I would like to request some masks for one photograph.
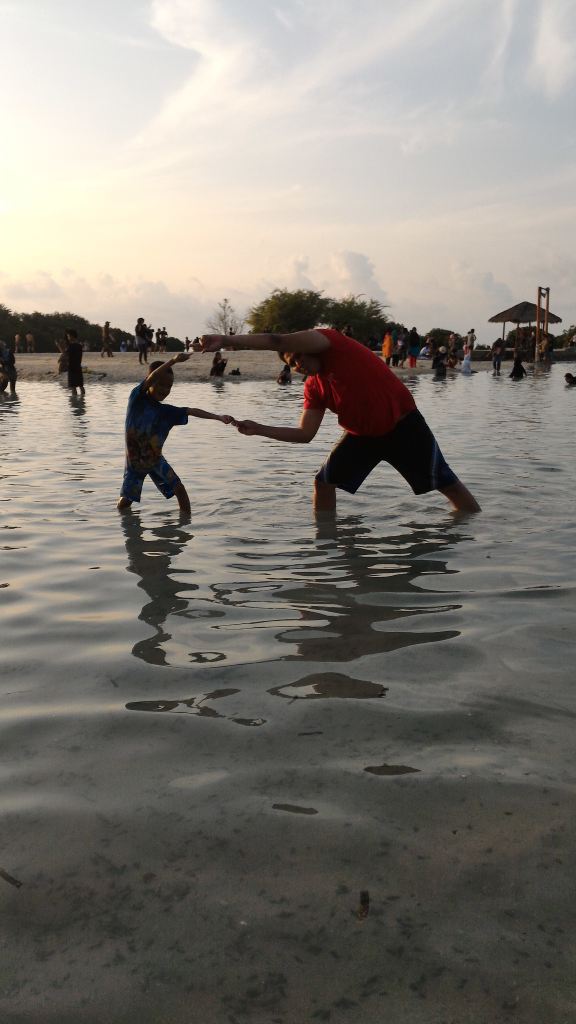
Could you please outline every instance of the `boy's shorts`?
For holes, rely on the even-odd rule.
[[[318,482],[328,483],[353,494],[380,461],[386,461],[395,468],[409,484],[416,495],[447,487],[458,482],[458,478],[448,466],[431,431],[419,410],[414,410],[397,423],[396,427],[384,435],[377,437],[363,436],[345,433],[330,454],[315,478]]]
[[[162,457],[159,463],[151,469],[144,471],[137,471],[126,467],[120,496],[129,501],[140,501],[142,488],[145,478],[148,474],[156,486],[167,499],[173,497],[173,488],[181,481],[166,460]]]

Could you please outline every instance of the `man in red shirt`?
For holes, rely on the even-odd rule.
[[[439,489],[457,510],[480,512],[479,504],[447,465],[431,431],[416,406],[411,393],[386,365],[384,360],[357,342],[333,330],[317,329],[284,335],[269,334],[237,336],[234,340],[244,348],[276,350],[281,359],[307,378],[304,391],[304,408],[298,428],[268,426],[249,420],[236,423],[238,430],[245,435],[258,435],[286,442],[309,443],[317,433],[327,408],[334,412],[345,432],[316,476],[314,483],[314,507],[319,510],[335,509],[337,486],[353,494],[380,461],[387,461],[405,478],[416,494]],[[214,351],[221,347],[225,338],[207,334],[194,348],[203,351]]]

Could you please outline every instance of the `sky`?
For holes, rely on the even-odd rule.
[[[321,289],[329,295],[359,294],[385,303],[392,318],[425,332],[436,326],[464,332],[474,326],[480,342],[493,342],[497,331],[487,318],[521,300],[535,301],[538,285],[551,288],[550,308],[569,325],[576,322],[575,176],[576,6],[572,0],[141,0],[55,0],[0,2],[2,39],[0,127],[0,301],[16,311],[68,311],[130,330],[139,316],[179,337],[199,335],[217,302],[227,297],[240,314],[276,287]]]

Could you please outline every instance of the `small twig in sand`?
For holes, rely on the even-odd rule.
[[[5,869],[0,868],[0,876],[9,883],[13,885],[18,888],[22,887],[22,882],[16,879],[4,870]]]

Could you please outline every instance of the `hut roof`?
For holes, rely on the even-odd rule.
[[[524,301],[490,318],[488,322],[501,323],[535,323],[537,319],[537,307],[535,303]],[[561,318],[554,314],[549,312],[548,317],[549,323],[562,323]],[[544,323],[545,317],[545,312],[543,307],[541,307],[540,321]]]

